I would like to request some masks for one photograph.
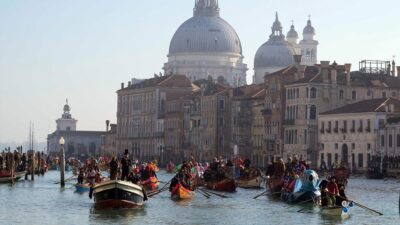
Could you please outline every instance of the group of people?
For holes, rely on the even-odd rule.
[[[97,160],[92,157],[91,159],[86,160],[85,164],[80,167],[79,166],[79,170],[78,179],[77,177],[78,184],[89,183],[90,185],[94,185],[96,183],[100,183],[103,179],[100,169],[99,169]]]
[[[32,171],[32,163],[34,163],[35,169],[39,168],[39,170],[43,168],[44,170],[47,169],[47,165],[46,156],[43,152],[37,152],[34,157],[30,154],[22,152],[22,148],[17,148],[19,149],[13,151],[9,148],[0,152],[0,170],[4,173],[11,172],[9,171],[14,170],[17,172],[27,171],[29,174],[36,171]]]
[[[347,199],[345,192],[345,188],[348,182],[346,178],[343,178],[339,179],[335,176],[331,176],[326,179],[322,180],[319,186],[321,191],[321,206],[326,206],[330,207],[337,206],[341,206],[342,201]]]

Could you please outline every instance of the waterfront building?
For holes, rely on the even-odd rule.
[[[338,65],[335,61],[331,65],[329,61],[321,61],[321,64],[306,67],[303,77],[293,82],[286,85],[286,107],[284,132],[285,137],[284,156],[298,155],[304,159],[310,161],[315,167],[318,157],[318,139],[317,120],[319,114],[337,108],[364,100],[391,97],[399,100],[400,83],[400,79],[394,76],[394,70],[390,70],[390,62],[374,61],[365,61],[360,62],[360,70],[351,72],[351,64]]]
[[[121,83],[121,89],[117,91],[118,96],[117,123],[117,148],[121,153],[124,149],[128,149],[131,155],[138,158],[151,160],[155,158],[160,159],[162,151],[164,148],[164,140],[165,136],[164,129],[164,122],[166,110],[166,101],[173,98],[186,95],[192,92],[193,86],[189,79],[183,75],[168,75],[166,76],[158,76],[135,83],[129,82],[127,86]]]
[[[108,119],[106,122],[106,131],[101,137],[100,155],[105,156],[105,155],[110,156],[118,156],[118,152],[116,147],[116,143],[117,125],[115,124],[110,124],[110,122]]]
[[[88,156],[95,156],[99,154],[100,147],[101,143],[101,137],[106,132],[102,131],[87,131],[77,130],[77,120],[73,118],[70,112],[71,109],[67,101],[63,108],[63,113],[61,117],[55,121],[57,125],[56,131],[48,135],[47,140],[47,149],[49,155],[59,155],[61,147],[59,143],[60,138],[63,137],[65,140],[65,153],[67,157],[75,157],[84,158]]]
[[[318,166],[324,161],[329,168],[335,161],[353,169],[352,172],[365,172],[373,156],[389,156],[394,157],[396,152],[396,146],[400,146],[400,134],[398,137],[393,126],[387,124],[388,118],[395,117],[400,115],[400,101],[392,98],[380,98],[365,100],[355,103],[346,105],[320,114],[318,118],[318,128],[320,135],[318,136],[319,148]]]
[[[164,64],[163,70],[166,75],[175,74],[184,74],[193,82],[197,80],[206,79],[211,79],[216,83],[227,83],[232,86],[241,86],[246,84],[246,77],[247,65],[243,63],[243,58],[241,42],[239,37],[234,29],[230,24],[220,17],[220,10],[218,0],[195,0],[195,4],[193,17],[182,24],[175,33],[170,43],[168,58],[168,62]]]
[[[231,149],[236,149],[236,153],[245,158],[253,159],[253,151],[256,146],[262,148],[263,144],[263,131],[258,130],[258,123],[263,123],[259,117],[262,107],[258,113],[255,109],[259,108],[259,100],[263,105],[265,89],[264,85],[256,85],[254,84],[230,89],[231,109],[231,135]],[[258,104],[255,103],[258,99]]]

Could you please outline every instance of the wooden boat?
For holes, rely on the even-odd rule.
[[[1,171],[0,174],[0,183],[11,183],[13,178],[12,178],[10,173],[7,171]],[[16,172],[15,175],[14,180],[17,181],[23,177],[24,175],[25,177],[26,171],[21,171],[23,172]]]
[[[91,185],[89,183],[81,184],[77,184],[79,183],[75,184],[76,192],[85,192],[90,191],[90,189]]]
[[[225,192],[235,192],[236,190],[236,184],[234,180],[232,179],[224,179],[220,181],[208,182],[206,182],[206,186],[208,189]]]
[[[142,186],[144,187],[146,191],[153,191],[158,189],[159,183],[158,179],[155,177],[150,177],[150,178],[146,180],[141,182]]]
[[[144,189],[140,186],[132,183],[124,181],[111,180],[100,183],[93,185],[93,194],[96,207],[119,208],[136,208],[142,206],[147,199],[147,196]]]
[[[333,207],[320,207],[320,213],[323,215],[327,216],[331,216],[345,218],[349,217],[349,214],[348,207],[346,211],[345,208],[341,206],[335,206]]]
[[[261,188],[262,184],[262,179],[261,175],[258,176],[250,178],[238,178],[236,181],[237,187],[244,188]]]
[[[195,192],[189,190],[184,187],[183,186],[179,181],[172,190],[171,193],[171,198],[178,200],[183,199],[191,199],[195,196]]]
[[[283,178],[281,177],[270,177],[272,178],[267,178],[266,182],[266,186],[269,190],[270,194],[270,196],[275,197],[279,197],[281,195],[281,191],[283,186]]]

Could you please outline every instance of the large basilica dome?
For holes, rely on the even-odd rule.
[[[243,63],[242,46],[238,35],[230,24],[220,17],[218,0],[195,0],[194,15],[180,26],[175,33],[170,44],[168,58],[168,62],[164,64],[164,72],[167,74],[183,74],[193,81],[201,79],[211,79],[215,82],[230,84],[232,86],[240,86],[246,84],[246,77],[247,65]]]

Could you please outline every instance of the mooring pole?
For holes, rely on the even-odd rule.
[[[31,158],[32,156],[31,165],[31,180],[34,181],[35,163],[35,152],[36,151],[32,150],[32,154]]]
[[[65,141],[63,137],[61,137],[59,142],[61,147],[61,157],[60,168],[61,166],[60,171],[60,180],[61,178],[60,182],[62,188],[63,187],[65,186],[65,178],[64,180],[65,174],[65,158],[64,145]]]

